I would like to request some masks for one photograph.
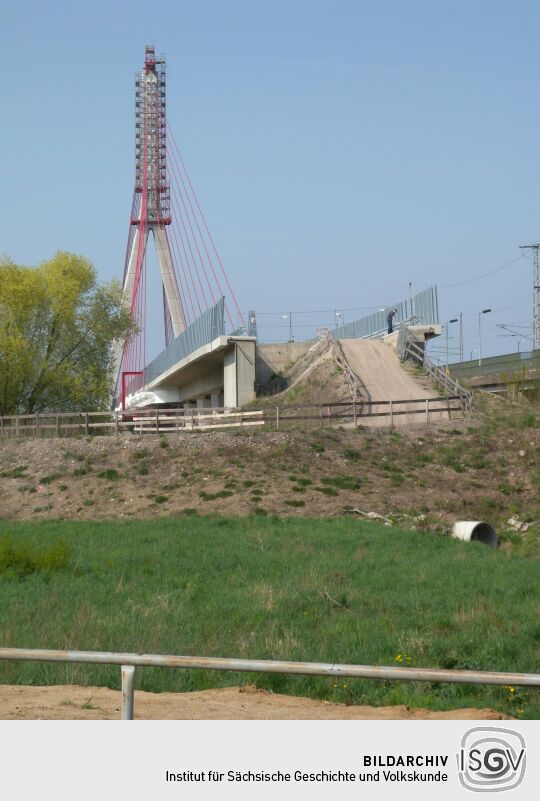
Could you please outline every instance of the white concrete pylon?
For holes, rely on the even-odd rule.
[[[173,336],[176,337],[186,329],[184,314],[178,286],[174,270],[168,239],[164,225],[152,225],[150,227],[153,233],[160,269],[161,276],[164,289],[165,297],[171,319],[173,331]]]
[[[152,231],[156,248],[165,298],[171,319],[174,338],[185,330],[185,319],[180,295],[175,274],[168,240],[164,225],[148,225],[148,229],[145,234],[142,253],[144,253],[148,245],[148,232]],[[126,307],[131,307],[135,282],[137,258],[139,246],[140,229],[138,226],[134,236],[123,289],[123,302]]]

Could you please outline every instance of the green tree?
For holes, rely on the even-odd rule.
[[[131,336],[136,328],[129,311],[121,305],[121,286],[116,281],[98,285],[96,272],[91,263],[82,256],[59,251],[54,257],[35,268],[19,266],[8,260],[0,260],[0,414],[32,413],[49,410],[105,409],[111,398],[114,380],[111,353],[113,342]]]

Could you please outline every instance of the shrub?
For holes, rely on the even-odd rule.
[[[360,461],[362,458],[362,454],[359,450],[352,448],[345,450],[344,455],[345,458],[352,461]]]
[[[104,470],[97,473],[97,477],[112,480],[119,480],[120,476],[115,468],[110,468],[105,470]]]
[[[39,545],[20,539],[15,540],[11,535],[7,534],[0,538],[0,573],[12,572],[21,577],[34,573],[56,571],[65,569],[70,564],[71,552],[70,545],[62,538]]]
[[[351,476],[337,476],[333,477],[321,478],[321,483],[326,485],[335,487],[343,489],[356,490],[360,488],[360,483],[355,477]]]
[[[334,488],[330,486],[325,486],[321,487],[315,487],[314,489],[317,491],[329,496],[337,496],[339,495],[338,491]]]
[[[294,507],[304,507],[305,505],[305,501],[301,500],[296,500],[292,499],[294,500],[285,500],[284,503],[289,506]]]
[[[536,428],[540,426],[540,417],[533,413],[527,413],[522,415],[516,420],[515,424],[516,428],[520,429],[531,428]]]
[[[88,464],[87,464],[78,468],[77,468],[73,471],[73,475],[77,477],[83,476],[89,473],[92,469],[90,465]]]
[[[19,466],[10,470],[4,471],[0,473],[0,477],[9,478],[18,478],[23,476],[23,474],[27,471],[28,467],[26,466]]]
[[[214,500],[216,499],[229,497],[234,494],[229,490],[222,490],[215,493],[207,493],[206,491],[202,491],[198,494],[203,500],[208,501]]]
[[[47,476],[42,477],[39,481],[38,483],[45,484],[47,485],[61,478],[61,474],[59,473],[54,473]]]
[[[153,499],[156,504],[163,504],[167,502],[168,500],[168,496],[160,495],[156,495]]]

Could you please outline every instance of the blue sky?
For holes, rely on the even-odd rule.
[[[84,254],[94,262],[103,280],[122,274],[133,181],[133,77],[142,64],[146,42],[167,57],[168,116],[241,307],[256,309],[264,339],[287,339],[288,323],[281,313],[348,309],[346,320],[357,316],[353,310],[401,299],[410,280],[416,290],[437,282],[442,321],[464,312],[466,356],[476,348],[477,310],[490,307],[495,311],[484,317],[483,355],[517,349],[517,338],[503,338],[496,322],[530,327],[532,316],[532,265],[524,258],[487,278],[461,284],[517,258],[520,244],[540,238],[538,191],[540,124],[537,96],[540,83],[536,35],[540,22],[540,6],[533,2],[353,0],[178,2],[32,2],[4,0],[0,41],[2,80],[0,250],[18,263],[34,264],[62,249]],[[313,324],[333,324],[334,312],[293,315],[296,339],[311,333]],[[524,337],[520,349],[531,347]]]

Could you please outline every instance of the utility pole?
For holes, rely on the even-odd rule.
[[[540,349],[540,275],[539,254],[540,242],[537,242],[519,247],[523,250],[531,250],[533,258],[533,349]]]
[[[460,311],[459,318],[460,343],[460,361],[464,362],[463,334],[463,313],[461,312]]]
[[[289,318],[289,342],[292,342],[292,312],[290,312],[286,314],[282,314],[282,318],[285,319]]]
[[[449,325],[452,323],[458,322],[458,318],[454,318],[450,320],[445,324],[446,342],[446,368],[448,371],[449,359]]]
[[[482,353],[481,332],[481,323],[482,315],[491,312],[491,308],[482,310],[478,314],[478,366],[482,366]]]

